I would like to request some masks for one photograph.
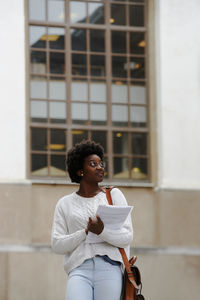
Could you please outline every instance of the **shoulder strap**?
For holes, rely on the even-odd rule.
[[[131,281],[134,286],[134,287],[138,289],[139,288],[135,281],[135,279],[131,270],[130,264],[127,257],[125,250],[122,248],[118,248],[121,254],[122,258],[124,262],[125,267],[130,281]],[[106,194],[109,205],[113,205],[112,199],[111,197],[111,193],[110,193],[113,187],[107,187],[106,190]]]

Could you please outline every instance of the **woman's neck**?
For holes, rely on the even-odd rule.
[[[101,190],[101,189],[98,185],[98,184],[93,185],[89,184],[89,185],[85,183],[80,183],[79,190],[77,192],[78,195],[85,197],[93,197],[98,194]]]

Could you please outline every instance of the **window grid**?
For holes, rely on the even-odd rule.
[[[104,140],[106,147],[106,157],[108,167],[106,178],[113,180],[117,179],[124,180],[149,180],[149,151],[148,106],[146,88],[146,17],[143,18],[144,23],[142,27],[140,19],[137,26],[133,26],[129,17],[129,11],[135,7],[145,8],[145,1],[63,1],[65,6],[65,15],[62,22],[48,21],[48,5],[50,1],[46,0],[46,15],[45,20],[39,20],[30,19],[29,26],[36,31],[37,27],[45,29],[45,33],[40,40],[40,44],[30,46],[30,78],[35,79],[36,83],[40,83],[40,92],[44,90],[43,95],[30,97],[33,108],[31,112],[30,122],[32,137],[34,129],[46,129],[47,145],[41,150],[34,149],[31,142],[31,177],[43,178],[64,177],[64,170],[65,156],[68,149],[81,138],[93,138],[97,140],[98,132],[103,132],[100,143]],[[82,2],[86,7],[86,18],[80,23],[70,23],[70,5],[77,2]],[[94,24],[90,22],[89,7],[90,3],[104,5],[104,23]],[[71,32],[74,31],[77,35],[85,30],[85,49],[72,48],[73,44]],[[123,25],[114,23],[112,19],[113,7],[117,9],[123,4],[126,17]],[[73,83],[82,82],[86,83],[85,94],[85,99],[73,98]],[[65,134],[65,146],[51,142],[51,130],[59,130]],[[120,50],[113,49],[112,37],[120,33],[125,36],[124,49]],[[136,34],[140,38],[144,33],[143,45],[144,53],[136,53],[139,49],[131,49],[131,39],[136,38]],[[49,34],[54,31],[59,30],[66,32],[62,37],[64,41],[60,45],[63,49],[53,49],[53,39],[61,39],[61,35]],[[98,33],[104,34],[103,49],[97,51],[94,41],[92,42],[92,32],[98,41]],[[94,91],[90,88],[96,83],[96,90],[98,86],[105,87],[105,95],[100,98],[94,100]],[[140,85],[145,91],[141,103],[132,101],[132,91],[139,92]],[[134,134],[139,135],[134,140],[136,146],[142,149],[144,143],[146,146],[146,153],[135,153],[131,143]],[[123,134],[127,134],[126,140],[119,142],[117,147],[122,148],[122,153],[115,153],[114,139],[116,134],[119,141]],[[114,92],[117,97],[119,89],[126,91],[126,99],[112,99]],[[78,114],[75,109],[73,117],[73,104],[82,105],[85,116]],[[102,109],[102,120],[92,121],[96,114],[94,107]],[[123,122],[118,120],[119,111],[125,113]],[[117,66],[121,58],[123,69],[117,71]],[[36,157],[40,162],[41,169],[37,168]],[[102,68],[103,56],[105,60],[103,72]],[[76,75],[71,71],[75,67]],[[51,93],[57,94],[57,98],[51,95]],[[63,89],[59,95],[59,87]],[[137,118],[141,118],[143,122],[139,122]],[[127,144],[129,150],[124,150]],[[144,69],[142,65],[143,60],[145,64]],[[80,121],[75,118],[84,118]],[[43,79],[46,84],[41,84]],[[46,61],[43,57],[46,53]],[[44,64],[47,69],[45,73]],[[32,116],[38,115],[36,119]],[[55,150],[57,146],[60,150]],[[45,172],[40,171],[45,168]],[[63,159],[63,167],[61,163]]]

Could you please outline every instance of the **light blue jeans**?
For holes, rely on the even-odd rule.
[[[69,274],[66,291],[66,300],[120,300],[121,291],[122,287],[122,273],[120,265],[113,265],[106,261],[102,257],[98,256],[91,259],[84,261],[82,265],[72,270]]]

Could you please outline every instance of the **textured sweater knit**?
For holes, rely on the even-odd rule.
[[[55,253],[64,255],[64,268],[67,274],[73,269],[82,264],[87,259],[93,258],[98,255],[106,255],[113,260],[119,261],[123,263],[123,261],[120,253],[118,247],[124,248],[129,258],[129,246],[133,238],[133,234],[131,216],[129,216],[121,229],[117,230],[110,230],[105,227],[99,236],[104,241],[100,243],[86,243],[85,241],[87,236],[85,230],[86,229],[89,217],[95,218],[97,209],[99,205],[108,205],[106,194],[103,192],[98,193],[95,197],[88,198],[80,196],[75,191],[72,194],[65,196],[58,201],[55,210],[52,231],[52,249]],[[111,194],[113,205],[120,206],[128,205],[123,194],[117,187],[111,190]]]

